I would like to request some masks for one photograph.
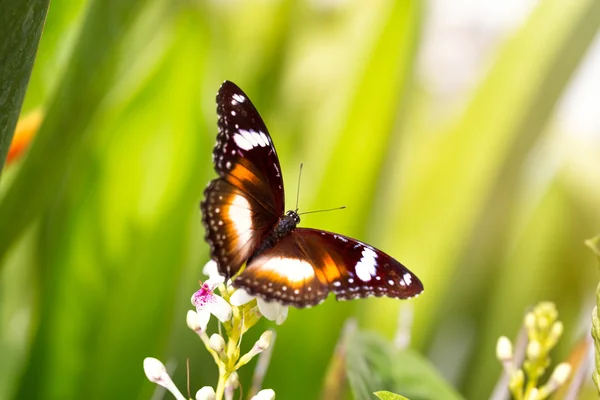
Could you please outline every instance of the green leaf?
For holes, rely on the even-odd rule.
[[[401,394],[412,399],[440,399],[457,400],[462,398],[437,372],[431,364],[420,354],[410,349],[399,350],[375,334],[362,332],[351,333],[347,342],[347,350],[346,367],[349,384],[356,399],[371,399],[374,392],[382,389]]]
[[[379,391],[374,393],[379,399],[384,400],[408,400],[407,398],[387,391]]]
[[[0,16],[0,87],[2,92],[0,96],[0,173],[4,164],[10,146],[32,70],[40,38],[48,9],[49,0],[24,1],[20,0],[2,1]]]
[[[599,314],[600,306],[600,283],[596,290],[596,305],[593,310],[592,315],[592,335],[594,340],[595,352],[595,363],[596,367],[593,373],[593,380],[600,395],[600,312]],[[592,249],[600,262],[600,235],[599,235],[591,239],[586,240],[585,244]]]

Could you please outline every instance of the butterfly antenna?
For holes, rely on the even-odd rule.
[[[298,183],[297,188],[297,193],[296,206],[295,211],[297,212],[299,208],[298,206],[299,202],[299,194],[301,178],[302,173],[303,163],[300,164]]]
[[[338,210],[344,209],[347,207],[345,206],[340,206],[342,207],[338,207],[327,209],[318,210],[305,212],[301,213],[298,213],[298,215],[302,215],[314,213],[324,212]]]

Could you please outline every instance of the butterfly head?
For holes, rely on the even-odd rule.
[[[286,212],[286,217],[294,222],[294,224],[298,224],[300,222],[300,218],[298,214],[295,210],[290,210]]]

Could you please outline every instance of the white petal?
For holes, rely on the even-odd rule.
[[[288,306],[284,306],[282,305],[278,316],[275,322],[276,322],[277,325],[281,325],[287,319],[288,311]]]
[[[209,310],[212,314],[216,316],[221,322],[227,322],[231,319],[232,315],[232,309],[229,303],[221,297],[217,295],[214,295],[212,301],[206,304],[205,309]]]
[[[260,391],[254,396],[253,396],[251,400],[271,400],[275,399],[275,392],[271,389],[264,389]]]
[[[204,266],[202,270],[202,273],[210,278],[214,276],[219,275],[218,270],[217,263],[213,260],[209,260]]]
[[[260,312],[263,316],[269,320],[274,321],[278,324],[283,323],[287,317],[287,306],[284,306],[277,302],[267,302],[261,298],[257,298],[258,307]]]
[[[211,313],[208,307],[205,307],[201,309],[197,309],[198,319],[198,323],[200,327],[201,331],[206,331],[207,326],[210,318]]]
[[[212,290],[213,290],[218,286],[223,283],[224,283],[225,279],[223,276],[217,274],[210,277],[203,283],[207,284],[211,291]]]
[[[254,299],[254,297],[249,294],[243,289],[238,289],[231,295],[230,300],[231,305],[238,306],[244,305]]]

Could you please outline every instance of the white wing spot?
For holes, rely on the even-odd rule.
[[[243,136],[238,133],[237,132],[234,136],[234,140],[235,142],[238,146],[239,147],[244,150],[250,150],[254,147],[252,143],[249,141]]]
[[[252,214],[249,202],[242,196],[236,194],[228,208],[227,213],[233,227],[238,235],[238,240],[242,243],[246,243],[251,239],[252,221]]]
[[[349,278],[348,281],[348,283],[352,284],[354,281],[354,279],[353,278]]]
[[[297,282],[308,281],[314,278],[314,270],[311,264],[305,261],[295,258],[274,257],[269,259],[263,264],[257,259],[257,265],[260,265],[260,269],[264,271],[269,271],[280,277],[287,279],[290,285],[292,285]]]
[[[295,294],[299,294],[300,290],[299,292],[299,289],[295,289],[294,292]]]
[[[372,277],[376,275],[376,271],[377,261],[376,262],[377,254],[372,249],[365,247],[362,252],[362,257],[356,265],[355,267],[355,271],[358,278],[365,282],[370,281]]]
[[[236,116],[236,112],[232,110],[231,113],[232,116]]]
[[[232,99],[240,103],[243,103],[246,99],[245,97],[237,93],[232,95]]]
[[[412,279],[410,274],[408,273],[404,273],[403,277],[404,283],[405,281],[407,285],[410,285],[412,283]]]
[[[231,168],[231,163],[232,162],[228,161],[226,163],[226,168],[229,169]]]
[[[391,285],[395,284],[394,283],[394,282],[391,278],[389,281],[388,279],[388,284]]]
[[[337,281],[334,281],[333,284],[334,287],[339,287],[341,286],[341,282]]]
[[[262,132],[257,132],[252,130],[248,130],[240,129],[239,134],[243,136],[248,142],[252,144],[253,148],[258,146],[263,147],[268,146],[269,142],[268,137]]]

